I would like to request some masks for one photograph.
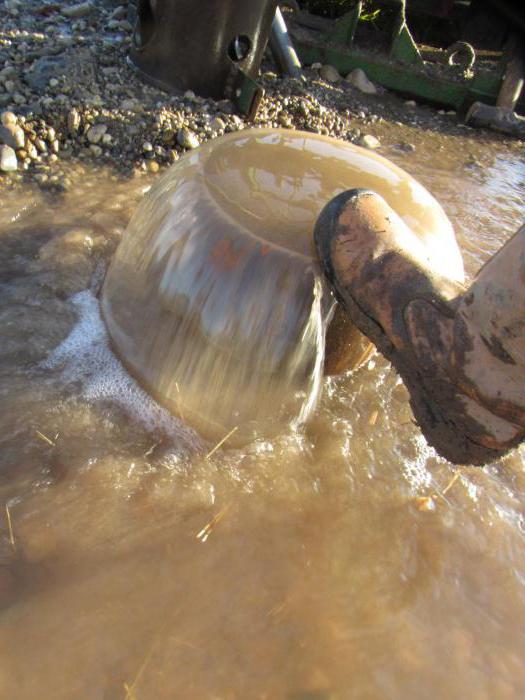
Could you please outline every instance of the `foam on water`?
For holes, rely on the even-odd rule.
[[[404,476],[410,485],[414,493],[418,493],[423,489],[430,487],[433,481],[432,475],[428,468],[428,463],[431,458],[443,461],[437,454],[433,448],[427,444],[425,438],[420,434],[416,434],[414,438],[417,450],[416,455],[413,459],[404,458],[402,463]]]
[[[66,383],[81,383],[79,397],[89,402],[106,401],[113,402],[123,408],[129,416],[150,431],[161,430],[174,444],[178,452],[186,453],[204,450],[204,443],[195,432],[154,401],[127,372],[122,364],[110,349],[108,335],[100,313],[98,300],[89,289],[72,296],[71,301],[78,312],[78,320],[71,332],[53,351],[41,366],[48,369],[60,368],[62,380]]]

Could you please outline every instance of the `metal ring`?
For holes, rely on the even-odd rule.
[[[448,48],[445,53],[445,57],[447,65],[452,66],[460,66],[469,71],[474,65],[476,59],[475,48],[470,44],[463,41],[457,41]]]

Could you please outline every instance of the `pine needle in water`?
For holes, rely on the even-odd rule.
[[[460,474],[459,471],[458,473],[457,471],[448,484],[442,492],[441,495],[444,496],[452,487],[459,478]]]
[[[223,508],[212,518],[208,524],[197,533],[196,538],[204,544],[213,530],[216,526],[223,518],[231,507],[230,503]]]
[[[52,446],[56,446],[56,442],[55,442],[51,439],[42,433],[38,430],[36,432],[37,437],[38,437],[45,442]],[[58,433],[57,436],[58,438]]]
[[[145,656],[141,665],[131,684],[124,682],[123,686],[126,692],[124,700],[137,700],[135,689],[143,674],[150,661],[154,651],[161,636],[164,632],[168,624],[166,621],[153,638],[150,648]]]
[[[15,541],[10,512],[8,504],[5,505],[5,506],[7,525],[8,525],[9,537],[9,541],[13,549],[16,549],[16,545]]]
[[[209,459],[227,440],[238,430],[238,426],[236,426],[224,436],[206,456],[206,459]]]

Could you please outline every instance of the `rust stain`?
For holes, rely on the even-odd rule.
[[[240,252],[236,251],[231,241],[222,238],[212,249],[210,256],[210,260],[217,270],[227,272],[233,270],[239,263],[242,256]]]

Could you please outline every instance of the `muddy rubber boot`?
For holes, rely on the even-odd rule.
[[[316,222],[315,241],[322,266],[336,296],[356,326],[371,339],[383,355],[396,367],[409,391],[411,405],[416,419],[427,440],[442,456],[455,463],[481,465],[496,460],[525,438],[525,226],[483,267],[468,290],[434,271],[427,250],[401,219],[378,194],[364,190],[350,190],[337,196],[326,205]]]

